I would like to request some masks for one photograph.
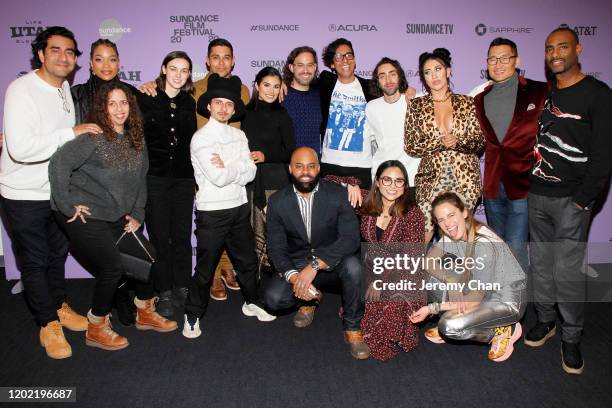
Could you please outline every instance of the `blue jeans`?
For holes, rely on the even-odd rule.
[[[512,200],[507,197],[502,181],[499,185],[498,195],[496,199],[484,199],[487,221],[489,226],[493,228],[498,235],[507,243],[517,258],[519,263],[525,272],[528,270],[528,255],[527,250],[528,234],[529,230],[528,225],[528,205],[527,198]]]

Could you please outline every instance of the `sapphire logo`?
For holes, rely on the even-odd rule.
[[[406,26],[406,33],[409,34],[446,35],[453,35],[454,24],[442,23],[407,23]]]
[[[29,44],[35,38],[37,34],[45,30],[46,27],[42,25],[42,21],[38,20],[26,20],[23,25],[11,26],[9,27],[10,33],[10,38],[14,40],[17,44]]]
[[[378,31],[376,25],[362,24],[329,24],[328,29],[331,32],[347,32]]]
[[[132,29],[129,27],[123,27],[121,23],[117,19],[112,18],[102,21],[99,27],[99,34],[101,39],[107,39],[116,43],[122,38],[125,33],[131,33]]]
[[[485,24],[479,23],[481,24],[476,25],[475,30],[476,34],[480,36],[482,36],[486,34],[487,30],[487,28]]]
[[[533,33],[534,29],[533,27],[507,26],[488,26],[482,23],[475,25],[475,33],[479,36],[483,36],[488,33],[498,35],[521,34],[529,34]]]
[[[169,17],[169,22],[176,25],[172,30],[170,38],[170,43],[181,43],[183,39],[187,37],[204,38],[209,42],[219,37],[214,31],[211,25],[220,21],[220,16],[217,14],[201,14],[199,15],[175,15]]]

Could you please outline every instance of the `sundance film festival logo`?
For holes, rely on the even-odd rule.
[[[486,35],[487,33],[497,35],[520,34],[529,34],[533,33],[534,29],[533,27],[507,26],[488,26],[482,23],[475,25],[475,33],[480,36]]]
[[[47,28],[42,25],[42,21],[38,20],[27,20],[21,25],[11,26],[9,27],[10,33],[10,38],[14,40],[17,44],[27,44],[31,43],[38,33],[43,31]]]
[[[376,25],[362,24],[335,24],[331,23],[333,24],[329,24],[328,29],[331,32],[363,32],[378,31]]]
[[[453,35],[454,24],[442,23],[407,23],[406,26],[406,33],[418,35],[422,34],[429,35]]]
[[[488,70],[486,69],[481,69],[480,72],[480,79],[484,79],[488,80],[489,79],[488,74]],[[518,69],[519,72],[518,73],[519,75],[524,77],[526,75],[526,71],[523,69]]]
[[[279,70],[282,70],[285,64],[286,60],[284,59],[272,59],[268,60],[252,60],[249,65],[253,68],[273,67]]]
[[[258,24],[256,25],[251,25],[250,30],[251,31],[267,32],[286,31],[291,32],[291,31],[295,32],[300,31],[300,25],[296,24],[271,24],[273,25],[265,24]]]
[[[132,29],[129,27],[123,27],[121,23],[117,19],[111,18],[102,21],[99,27],[99,34],[100,38],[109,40],[114,42],[118,42],[122,37],[126,33],[131,33]]]
[[[191,37],[204,38],[209,42],[219,37],[214,31],[211,25],[220,21],[220,18],[218,14],[201,14],[199,15],[175,15],[169,17],[169,22],[174,25],[170,39],[170,43],[181,43],[184,37]]]

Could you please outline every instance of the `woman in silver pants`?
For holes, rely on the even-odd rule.
[[[435,198],[432,204],[432,217],[439,227],[442,236],[440,241],[433,246],[426,258],[425,268],[430,275],[428,293],[434,301],[415,312],[410,317],[413,322],[423,321],[430,315],[442,313],[437,328],[430,329],[425,332],[426,338],[435,343],[445,343],[444,339],[459,341],[474,341],[492,344],[487,358],[498,363],[509,358],[513,351],[513,344],[521,337],[522,329],[519,321],[526,309],[526,276],[506,243],[485,225],[476,221],[459,196],[451,192],[445,192]]]

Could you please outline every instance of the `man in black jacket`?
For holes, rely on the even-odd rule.
[[[294,150],[289,168],[292,184],[274,194],[268,201],[267,218],[267,236],[268,254],[277,272],[265,290],[264,302],[269,309],[278,310],[301,306],[294,318],[295,327],[306,327],[312,322],[316,305],[320,299],[319,287],[340,286],[342,291],[344,340],[349,343],[352,356],[357,359],[367,359],[370,353],[361,333],[360,324],[364,311],[364,305],[361,297],[362,283],[362,269],[360,259],[356,254],[360,244],[359,226],[354,210],[348,202],[346,190],[337,185],[319,180],[320,168],[316,152],[307,146]]]

